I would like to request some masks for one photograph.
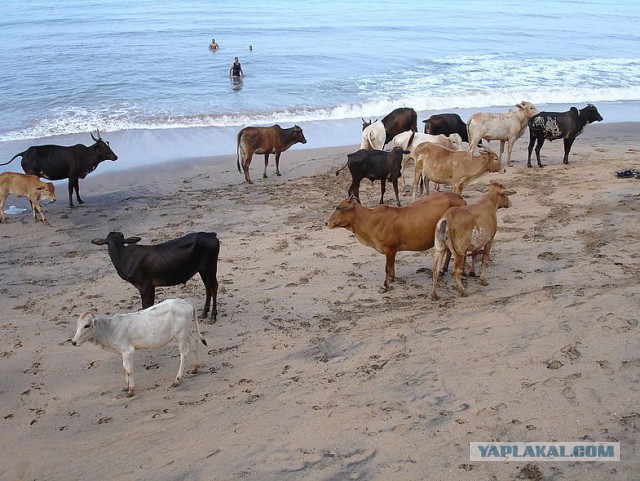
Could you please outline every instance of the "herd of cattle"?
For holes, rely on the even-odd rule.
[[[488,172],[503,172],[502,154],[507,143],[507,165],[512,166],[511,156],[514,143],[529,126],[528,167],[535,146],[537,162],[541,168],[540,151],[545,140],[563,139],[565,165],[573,142],[587,124],[603,120],[595,106],[589,104],[583,109],[572,108],[566,112],[540,112],[529,102],[524,101],[505,113],[475,113],[465,124],[457,114],[437,114],[424,120],[424,133],[417,133],[417,113],[411,108],[398,108],[379,121],[364,121],[360,149],[348,155],[346,164],[336,174],[347,166],[352,178],[347,198],[339,203],[326,225],[330,228],[341,227],[352,232],[360,243],[373,248],[386,256],[384,288],[388,288],[395,277],[395,258],[398,251],[424,251],[434,247],[432,299],[436,300],[438,279],[448,268],[450,257],[454,258],[453,275],[460,295],[466,294],[461,280],[467,257],[472,257],[469,275],[475,276],[475,258],[481,256],[480,284],[487,285],[486,269],[497,226],[497,209],[511,206],[508,196],[516,193],[493,180],[486,193],[474,204],[468,205],[461,196],[464,187]],[[129,314],[119,314],[109,318],[86,313],[80,316],[72,343],[78,346],[86,340],[122,355],[128,396],[133,394],[132,353],[136,350],[162,347],[174,339],[178,342],[181,360],[175,384],[181,381],[185,358],[191,350],[195,351],[194,373],[198,368],[198,343],[190,331],[194,322],[200,342],[207,342],[201,337],[194,307],[178,298],[154,305],[156,287],[183,284],[198,272],[205,286],[206,297],[202,315],[205,319],[211,309],[212,322],[217,316],[217,266],[220,244],[216,234],[204,232],[194,233],[156,245],[138,245],[139,237],[126,237],[120,232],[110,232],[105,239],[94,239],[91,243],[108,246],[108,253],[119,276],[139,289],[143,310]],[[38,200],[56,201],[53,183],[39,181],[68,179],[69,206],[73,207],[72,193],[75,189],[77,203],[83,203],[79,193],[79,181],[95,170],[101,162],[118,158],[98,132],[93,145],[58,146],[52,145],[33,146],[14,156],[6,165],[19,156],[24,173],[0,172],[0,222],[4,222],[4,203],[9,194],[28,198],[35,221],[37,212],[47,222]],[[281,153],[297,143],[307,143],[300,126],[285,129],[275,125],[270,127],[246,127],[237,134],[237,167],[251,185],[249,168],[254,153],[266,156],[263,177],[267,177],[268,155],[275,154],[276,174],[280,177],[279,162]],[[380,205],[370,209],[362,206],[359,199],[360,182],[364,179],[381,181]],[[406,187],[403,171],[411,159],[414,163],[413,202],[402,208],[399,197],[398,180]],[[385,181],[393,184],[397,207],[384,204]],[[429,182],[452,185],[452,192],[429,193]],[[481,145],[482,141],[500,140],[499,155]],[[427,196],[416,201],[417,191],[426,186]],[[389,151],[382,150],[390,142],[392,146]]]

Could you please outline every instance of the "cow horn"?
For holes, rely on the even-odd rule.
[[[93,132],[91,134],[92,139],[96,142],[98,142],[101,138],[100,134],[99,129],[96,129],[97,137],[98,138],[94,137]]]
[[[513,195],[517,193],[515,190],[509,189],[507,189],[502,192],[505,195],[510,196],[508,195]]]

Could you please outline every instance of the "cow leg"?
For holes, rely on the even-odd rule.
[[[439,275],[443,275],[448,271],[450,262],[452,255],[450,250],[447,250],[444,264],[441,269]]]
[[[454,278],[461,296],[467,296],[461,279],[465,261],[465,254],[460,255],[456,253],[453,253],[454,259],[454,267],[453,272]]]
[[[130,350],[122,352],[123,365],[125,372],[125,377],[127,396],[129,397],[133,396],[134,387],[133,374],[133,354],[134,350],[132,347]]]
[[[504,151],[505,141],[501,140],[500,142],[499,153],[499,158],[500,164],[502,161],[502,156]]]
[[[532,128],[529,128],[530,132],[530,141],[528,147],[528,156],[527,167],[530,168],[532,167],[531,162],[531,156],[533,151],[534,145],[536,142],[536,137],[531,129]]]
[[[142,308],[145,309],[154,305],[155,295],[155,288],[152,284],[148,286],[143,286],[139,288],[139,292],[141,296],[142,302]]]
[[[269,153],[266,153],[265,156],[265,165],[263,174],[263,178],[267,178],[267,169],[268,163]]]
[[[250,178],[249,171],[249,167],[252,160],[253,153],[250,155],[245,156],[243,151],[242,167],[244,174],[246,182],[250,184],[254,184]]]
[[[486,270],[492,246],[493,240],[492,238],[485,246],[483,250],[482,260],[482,264],[480,278],[480,284],[484,286],[488,285],[486,274]]]
[[[575,139],[575,137],[573,138],[568,138],[564,139],[564,156],[563,161],[564,165],[569,163],[568,158],[572,145]]]
[[[395,178],[392,182],[392,184],[394,191],[398,207],[401,207],[401,204],[399,199],[398,180],[396,179]]]
[[[68,182],[68,191],[69,203],[69,207],[73,208],[74,206],[72,198],[73,192],[74,187],[73,180],[70,178]]]
[[[196,337],[189,332],[188,341],[190,345],[190,350],[192,350],[194,354],[194,363],[191,370],[188,370],[189,374],[196,374],[201,366],[199,358],[198,345],[198,341]]]
[[[34,222],[37,222],[37,218],[36,213],[39,213],[41,217],[43,223],[48,225],[48,222],[45,217],[43,211],[42,207],[39,204],[37,200],[32,200],[34,199],[29,198],[29,201],[31,205]]]
[[[5,195],[0,195],[0,223],[1,223],[5,222],[4,207],[5,202],[7,197],[8,197],[8,193]]]
[[[281,176],[281,174],[279,170],[279,163],[281,152],[279,152],[275,154],[276,173],[277,176]]]
[[[384,284],[384,288],[387,289],[390,287],[390,283],[395,280],[395,259],[397,251],[393,250],[390,250],[385,253],[386,258],[385,274],[386,273]]]
[[[384,202],[383,197],[384,199],[384,194],[386,190],[386,181],[385,179],[381,179],[381,196],[379,204],[383,204]]]
[[[353,196],[357,199],[358,203],[360,203],[359,196],[359,187],[361,179],[353,179],[352,183],[348,190],[348,195],[349,197]]]
[[[85,202],[80,198],[79,189],[79,179],[77,178],[75,178],[73,184],[73,186],[75,190],[77,202],[80,204],[82,204]]]
[[[200,275],[205,287],[206,292],[206,296],[205,305],[200,317],[206,319],[210,309],[211,304],[211,300],[213,300],[213,307],[211,313],[211,317],[212,321],[217,320],[217,298],[218,284],[215,273],[211,276],[201,272]]]
[[[537,144],[535,150],[538,166],[538,167],[542,167],[545,166],[541,163],[540,156],[540,152],[545,140],[544,136],[542,136],[538,138]]]
[[[437,284],[443,259],[447,253],[449,253],[448,259],[450,258],[450,253],[447,248],[440,250],[436,250],[434,254],[434,263],[432,269],[433,281],[431,294],[431,298],[435,301],[439,299],[437,292]],[[449,262],[447,258],[447,263]]]
[[[189,339],[185,335],[181,335],[177,340],[180,354],[180,363],[178,371],[174,383],[172,383],[172,387],[177,387],[181,382],[183,377],[183,373],[184,365],[190,350]],[[190,330],[185,334],[191,335]]]

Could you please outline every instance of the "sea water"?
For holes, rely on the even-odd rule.
[[[88,133],[98,128],[121,158],[124,152],[136,163],[155,150],[150,162],[171,158],[235,153],[235,135],[244,125],[302,124],[309,141],[305,148],[359,143],[360,117],[378,119],[396,107],[409,106],[419,111],[419,122],[434,112],[459,112],[464,118],[474,111],[503,111],[526,99],[542,110],[563,110],[572,105],[596,104],[606,121],[640,121],[640,0],[580,1],[453,0],[448,2],[400,0],[389,2],[322,0],[218,1],[196,0],[161,2],[146,0],[31,0],[20,2],[0,1],[0,161],[7,160],[30,145],[46,143],[92,142]],[[237,55],[247,76],[240,82],[230,81],[229,67]],[[221,45],[218,51],[207,49],[212,37]],[[184,138],[193,139],[194,148],[185,153]],[[173,149],[172,136],[181,139]]]

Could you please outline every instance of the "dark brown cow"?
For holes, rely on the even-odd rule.
[[[253,184],[249,174],[249,167],[254,153],[265,155],[265,165],[263,178],[267,178],[267,169],[269,154],[275,154],[276,170],[276,175],[280,177],[279,164],[280,154],[288,149],[293,145],[297,143],[307,144],[302,129],[296,125],[293,127],[284,129],[277,124],[269,127],[247,127],[241,130],[237,136],[237,163],[238,171],[241,172],[240,164],[244,172],[245,179],[249,184]]]

